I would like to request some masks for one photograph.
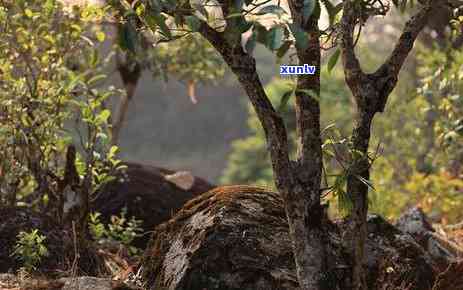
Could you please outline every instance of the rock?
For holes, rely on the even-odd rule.
[[[153,237],[158,237],[148,246],[143,263],[143,274],[151,289],[257,289],[296,289],[297,285],[289,239],[285,223],[285,213],[278,211],[280,200],[276,194],[248,187],[234,187],[238,199],[234,200],[228,186],[202,195],[188,202],[174,218],[158,227]],[[268,194],[268,198],[261,197]],[[268,231],[269,226],[273,231]]]
[[[440,270],[440,271],[444,271],[451,263],[456,262],[463,253],[459,246],[444,238],[438,235],[433,228],[424,212],[418,206],[410,209],[406,212],[397,220],[396,227],[402,231],[411,235],[431,256]]]
[[[422,209],[418,207],[415,207],[410,209],[406,212],[398,219],[396,223],[396,227],[402,231],[411,235],[417,240],[417,242],[423,245],[427,242],[428,232],[435,232],[428,220]]]
[[[56,279],[50,279],[27,277],[20,279],[14,275],[10,274],[0,274],[0,289],[5,290],[141,290],[141,288],[126,284],[120,281],[115,281],[108,278],[100,278],[87,276]]]
[[[389,223],[381,217],[377,215],[369,215],[367,220],[368,234],[365,251],[368,289],[405,289],[424,290],[431,289],[434,282],[436,262],[432,258],[409,234],[404,233]]]
[[[15,275],[6,273],[0,273],[0,289],[15,289],[19,288],[19,281]]]
[[[173,174],[166,175],[164,176],[166,180],[170,182],[175,184],[178,187],[184,190],[190,190],[192,187],[194,183],[195,177],[190,173],[192,172],[185,171],[181,171]]]
[[[143,221],[142,227],[145,232],[152,231],[156,226],[172,217],[172,216],[186,201],[199,194],[207,191],[215,187],[202,179],[195,177],[188,172],[177,172],[157,167],[132,163],[124,163],[128,166],[124,174],[119,175],[117,179],[103,186],[98,192],[92,206],[92,210],[100,212],[103,222],[109,223],[111,215],[119,215],[125,206],[127,209],[127,217],[133,216]],[[140,248],[145,248],[150,236],[148,234],[138,238],[134,241],[134,245]]]
[[[58,280],[64,284],[61,290],[126,290],[137,289],[118,281],[114,281],[110,279],[106,278],[102,278],[83,276],[84,277],[70,278],[65,278]]]
[[[142,266],[142,275],[149,289],[190,290],[216,289],[227,290],[247,289],[260,290],[293,290],[298,288],[286,217],[281,199],[277,194],[261,188],[245,186],[230,186],[217,188],[190,201],[171,219],[157,227],[143,257]],[[380,217],[372,215],[368,221],[369,236],[366,244],[368,289],[398,289],[405,285],[417,290],[431,289],[435,277],[432,258],[408,235],[403,233]],[[324,282],[327,289],[346,289],[346,282],[349,275],[349,260],[343,256],[340,231],[346,225],[327,223],[326,242],[329,265]]]

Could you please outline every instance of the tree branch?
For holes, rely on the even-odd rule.
[[[355,27],[357,19],[355,12],[354,1],[350,0],[346,0],[343,4],[343,15],[341,21],[341,43],[342,57],[344,69],[345,77],[346,81],[350,87],[356,85],[360,79],[365,78],[365,74],[362,70],[359,62],[357,57],[355,53],[355,47],[353,37]]]
[[[293,185],[293,180],[291,163],[289,159],[289,148],[287,138],[287,134],[283,119],[275,110],[267,96],[257,73],[256,68],[255,59],[250,55],[244,51],[241,45],[241,37],[234,39],[232,44],[225,36],[227,32],[220,32],[211,27],[207,22],[198,18],[199,24],[198,32],[219,52],[227,64],[236,76],[246,92],[254,108],[261,123],[265,133],[275,175],[276,186],[281,190],[281,188],[288,188],[281,194],[289,194],[288,184]],[[226,16],[233,2],[229,0],[218,1],[225,16]],[[188,0],[182,8],[189,12],[182,15],[191,15],[192,8]],[[175,11],[166,11],[162,11],[171,16],[175,17]]]
[[[380,89],[381,94],[379,96],[381,99],[380,104],[382,105],[378,108],[378,112],[383,112],[387,98],[394,88],[397,82],[399,73],[406,59],[413,47],[415,41],[419,34],[425,26],[433,11],[445,2],[445,0],[428,0],[426,4],[406,23],[400,37],[388,59],[383,63],[373,75],[374,81]]]
[[[316,67],[316,75],[301,75],[297,77],[296,102],[296,117],[298,141],[298,161],[303,168],[297,173],[306,175],[299,178],[302,180],[310,180],[309,176],[320,175],[321,180],[322,159],[320,129],[320,107],[319,103],[320,87],[320,61],[321,57],[320,50],[320,33],[318,27],[318,19],[311,17],[304,26],[302,25],[303,19],[303,1],[299,0],[288,1],[294,23],[300,26],[307,33],[310,40],[306,48],[296,47],[298,57],[300,65],[308,64]]]
[[[224,33],[216,31],[205,22],[201,21],[199,31],[211,44],[220,53],[227,64],[236,76],[246,92],[257,114],[265,133],[275,175],[276,186],[280,189],[288,186],[284,185],[293,184],[291,165],[289,158],[289,148],[287,138],[287,134],[283,119],[275,110],[267,96],[257,73],[255,59],[243,50],[241,43],[236,43],[230,44],[228,39],[225,38]],[[287,190],[281,194],[288,194]]]

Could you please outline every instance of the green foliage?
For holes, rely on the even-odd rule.
[[[411,176],[408,182],[404,184],[404,189],[408,204],[417,204],[422,207],[424,211],[432,217],[446,222],[457,223],[463,218],[463,214],[461,214],[461,210],[463,207],[463,197],[461,193],[463,186],[463,182],[460,178],[456,178],[444,171],[441,171],[434,174],[426,175],[420,173],[416,173]]]
[[[461,150],[461,144],[463,144],[463,68],[463,53],[460,51],[453,52],[448,55],[433,50],[432,54],[422,60],[426,62],[422,73],[425,77],[421,80],[423,84],[418,93],[421,98],[430,98],[435,101],[426,105],[423,109],[427,111],[432,110],[436,113],[435,131],[437,139],[437,143],[445,149],[444,153],[448,155],[459,155]]]
[[[33,229],[32,231],[28,232],[21,231],[17,237],[17,242],[13,251],[12,256],[14,256],[22,262],[25,269],[29,272],[34,271],[41,262],[44,257],[48,256],[48,250],[45,244],[46,237],[40,234],[37,229]]]
[[[184,81],[188,81],[192,80],[196,83],[213,83],[219,78],[223,76],[225,70],[224,65],[222,60],[214,48],[203,39],[196,34],[192,34],[171,42],[158,44],[155,50],[155,60],[160,66],[164,68],[167,73],[174,76],[178,79]]]
[[[460,124],[463,116],[461,95],[463,91],[462,80],[463,54],[458,51],[449,53],[439,50],[423,50],[419,53],[421,86],[414,92],[402,85],[392,97],[385,116],[378,119],[375,128],[377,140],[383,143],[382,157],[374,164],[372,172],[377,191],[373,195],[372,211],[380,213],[390,218],[396,218],[409,206],[419,205],[434,218],[450,222],[457,222],[463,218],[460,214],[462,203],[461,191],[463,188],[461,182],[462,146],[463,142]],[[407,84],[406,76],[403,76],[402,82]]]
[[[153,2],[146,4],[136,0],[132,5],[125,1],[109,1],[114,13],[120,19],[119,30],[119,47],[132,53],[143,66],[150,69],[155,77],[162,75],[166,80],[168,75],[172,75],[183,81],[191,81],[195,83],[207,83],[215,80],[223,76],[224,70],[223,61],[209,43],[194,33],[185,33],[184,31],[196,32],[199,28],[201,21],[197,16],[193,15],[172,18],[161,12],[161,8],[175,7],[175,3],[167,1]],[[172,20],[179,30],[173,28],[173,24],[168,23]],[[142,21],[142,27],[139,26]]]
[[[290,16],[282,6],[274,4],[270,5],[266,2],[246,1],[235,1],[224,18],[219,6],[211,1],[205,1],[198,3],[192,3],[181,1],[160,0],[156,1],[135,1],[131,4],[126,1],[110,1],[110,4],[118,10],[121,17],[129,23],[135,15],[139,19],[143,30],[151,33],[155,39],[165,42],[183,37],[190,32],[197,32],[204,28],[204,23],[213,28],[225,32],[225,38],[235,44],[241,41],[241,36],[245,33],[251,33],[244,46],[251,53],[257,42],[261,43],[273,52],[277,52],[281,57],[287,52],[291,46],[306,47],[308,37],[302,28],[311,18],[320,19],[322,4],[317,0],[304,0],[303,5],[303,22],[297,25],[291,21]],[[330,24],[334,25],[336,18],[341,6],[332,4],[329,0],[324,0],[323,4],[330,16]],[[124,33],[124,40],[136,41],[137,37],[131,33]],[[268,26],[269,19],[276,19]],[[131,44],[124,47],[134,47]]]
[[[421,78],[421,86],[417,91],[412,75],[404,71],[398,86],[389,99],[387,110],[375,120],[371,145],[374,151],[368,156],[374,160],[372,167],[372,182],[364,180],[370,189],[370,211],[381,214],[391,219],[396,218],[408,207],[419,205],[435,219],[442,219],[448,222],[457,222],[463,218],[459,213],[461,208],[462,140],[461,126],[463,115],[461,109],[463,55],[460,51],[449,54],[435,50],[420,52],[419,60],[422,64],[419,74]],[[320,97],[323,127],[323,147],[326,179],[322,182],[326,197],[337,197],[329,200],[344,213],[349,212],[349,200],[345,191],[346,175],[350,163],[349,138],[352,110],[342,79],[337,74],[337,70],[333,68],[332,75],[322,71],[322,92]],[[233,143],[228,165],[221,180],[224,183],[240,183],[273,186],[272,173],[266,149],[265,138],[257,118],[250,106],[248,125],[251,136]],[[281,103],[289,102],[284,110],[292,110],[290,95],[294,92],[294,84],[282,81],[272,81],[266,89],[275,107],[279,107]],[[294,155],[294,121],[285,116],[291,132],[291,142]],[[374,67],[373,54],[367,60],[367,67]]]
[[[139,249],[131,245],[134,239],[142,234],[143,231],[141,225],[143,221],[139,220],[132,216],[130,219],[125,218],[127,211],[125,207],[122,211],[120,216],[111,216],[111,223],[106,226],[100,222],[100,218],[101,214],[97,212],[89,214],[89,229],[93,239],[103,244],[106,240],[122,244],[128,248],[130,254],[134,255],[138,253]]]
[[[101,214],[97,212],[95,212],[89,214],[89,230],[93,238],[98,241],[99,240],[103,239],[106,234],[106,229],[105,224],[101,223],[100,218]]]
[[[66,148],[76,137],[80,144],[79,166],[81,177],[90,180],[90,192],[109,179],[111,174],[119,164],[111,153],[110,142],[109,111],[106,107],[106,102],[109,97],[119,93],[115,88],[101,86],[102,81],[107,77],[102,73],[109,58],[102,58],[98,51],[98,43],[105,38],[103,31],[94,25],[105,14],[104,9],[93,7],[64,9],[60,1],[50,0],[46,1],[3,1],[0,5],[0,32],[2,36],[0,43],[0,188],[5,188],[25,196],[35,191],[43,201],[49,200],[57,193],[59,180],[63,174],[64,153]]]

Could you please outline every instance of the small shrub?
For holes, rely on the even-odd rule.
[[[101,214],[98,212],[94,212],[96,213],[90,213],[89,218],[89,229],[92,236],[96,241],[102,240],[105,236],[106,234],[106,230],[105,226],[101,223],[100,218]]]
[[[48,256],[48,250],[44,244],[46,237],[40,234],[37,229],[33,229],[31,232],[27,232],[21,231],[17,236],[17,242],[14,250],[12,254],[14,256],[18,259],[22,261],[24,267],[28,272],[35,270],[42,260],[43,257]]]
[[[141,227],[142,221],[137,219],[133,216],[129,219],[126,218],[127,210],[125,207],[122,211],[120,216],[111,216],[111,223],[106,226],[100,221],[101,214],[97,212],[90,214],[89,229],[93,238],[100,243],[104,243],[105,240],[120,243],[127,247],[131,255],[136,255],[139,251],[139,249],[130,245],[136,237],[140,236],[143,231]]]

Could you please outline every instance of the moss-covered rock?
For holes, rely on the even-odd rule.
[[[190,201],[169,221],[157,227],[145,253],[142,264],[144,281],[149,289],[189,290],[218,289],[223,290],[298,289],[287,223],[282,201],[277,194],[265,189],[246,186],[229,186],[214,189]],[[366,248],[366,270],[370,289],[402,289],[398,287],[414,285],[411,289],[431,289],[435,276],[432,259],[413,239],[410,235],[403,233],[380,217],[372,215],[368,221],[369,233]],[[349,260],[345,258],[341,245],[343,224],[326,223],[326,242],[329,264],[325,281],[328,289],[345,289],[346,280],[349,275]]]

